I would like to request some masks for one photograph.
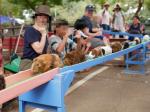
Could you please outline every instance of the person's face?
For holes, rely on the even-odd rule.
[[[134,18],[133,19],[133,24],[138,24],[139,22],[139,21],[136,17]]]
[[[46,26],[48,22],[48,16],[44,15],[38,15],[36,18],[37,25],[38,24],[41,26]]]
[[[89,28],[87,27],[86,27],[82,30],[84,34],[85,33],[88,33],[89,32]]]
[[[119,8],[116,8],[116,12],[119,12],[120,11]]]
[[[109,5],[106,5],[105,8],[107,11],[109,9]]]
[[[94,10],[93,12],[93,10],[89,10],[87,11],[86,12],[86,16],[91,17],[89,18],[93,17]]]
[[[57,28],[56,27],[56,31],[60,36],[64,36],[69,32],[68,28],[69,29],[67,25],[63,25],[61,26]]]

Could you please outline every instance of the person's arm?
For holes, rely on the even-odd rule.
[[[88,38],[94,38],[94,37],[102,35],[102,33],[99,29],[99,31],[95,33],[85,32],[86,35],[90,37]]]
[[[112,20],[112,24],[114,24],[115,20],[115,12],[114,12]]]
[[[125,26],[125,16],[122,14],[124,24]]]
[[[127,33],[128,31],[130,33],[132,29],[131,26],[133,25],[128,25],[127,29]]]
[[[47,36],[47,32],[46,29],[42,28],[41,29],[37,29],[41,32],[42,37],[41,35],[41,41],[38,42],[38,41],[31,44],[32,47],[35,51],[36,52],[39,54],[42,54],[42,52],[44,48]]]
[[[141,33],[144,33],[145,27],[144,25],[141,25],[141,29],[140,27]]]
[[[60,53],[63,51],[67,42],[68,36],[68,34],[66,34],[63,38],[63,40],[62,41],[56,49],[57,52]]]
[[[100,31],[100,28],[93,28],[92,31],[93,32],[95,33]]]
[[[112,24],[112,20],[113,22],[111,14],[109,14],[110,18],[109,19],[109,24],[111,27]]]

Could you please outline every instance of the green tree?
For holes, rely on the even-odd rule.
[[[3,15],[7,15],[8,16],[12,15],[17,16],[21,16],[21,13],[22,7],[16,4],[13,4],[9,2],[6,0],[1,0],[0,7],[2,10],[0,10],[0,14]]]
[[[150,0],[145,0],[145,4],[146,8],[150,11]]]
[[[78,1],[80,0],[8,0],[10,3],[17,4],[21,5],[23,8],[26,8],[34,10],[36,6],[42,4],[46,4],[52,7],[55,5],[63,5],[63,2],[65,1],[69,2],[74,1]]]

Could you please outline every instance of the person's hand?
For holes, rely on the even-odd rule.
[[[63,40],[67,41],[68,37],[69,37],[69,33],[67,31],[66,33],[63,37]]]
[[[43,35],[46,36],[47,35],[47,31],[46,28],[42,27],[43,28],[39,28],[39,32]]]
[[[102,35],[102,31],[99,30],[99,31],[95,33],[95,36],[99,36]]]
[[[141,26],[141,31],[143,32],[145,28],[144,29],[144,25]]]
[[[100,30],[100,28],[93,28],[92,31],[95,32],[99,32]]]
[[[88,42],[87,45],[88,49],[89,48],[91,47],[91,43]]]
[[[46,36],[47,34],[46,26],[45,28],[44,26],[42,27],[35,26],[36,29],[41,33],[42,37]]]
[[[77,39],[80,39],[81,37],[80,31],[76,31],[75,36]]]

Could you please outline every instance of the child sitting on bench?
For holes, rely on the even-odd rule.
[[[91,48],[95,48],[99,46],[104,46],[104,45],[109,43],[104,37],[103,40],[99,39],[93,38],[90,36],[85,35],[88,34],[89,30],[89,29],[86,23],[83,19],[77,19],[74,25],[74,27],[75,29],[80,31],[82,33],[81,37],[85,40],[84,41],[91,44]]]
[[[54,53],[59,55],[61,58],[63,60],[66,54],[76,49],[77,47],[77,43],[70,39],[69,36],[70,35],[68,29],[69,29],[68,22],[65,20],[58,20],[55,22],[54,35],[52,35],[49,39],[49,47],[50,53]],[[76,38],[79,39],[80,39],[81,35],[77,32],[75,35]]]

